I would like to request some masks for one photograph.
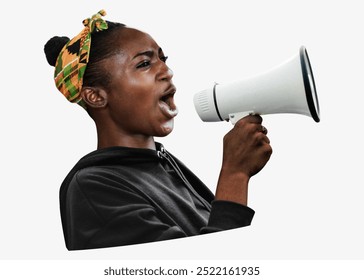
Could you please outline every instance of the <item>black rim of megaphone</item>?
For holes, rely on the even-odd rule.
[[[306,48],[303,45],[300,50],[300,58],[303,76],[303,78],[308,106],[312,117],[316,122],[319,122],[320,120],[319,103],[317,95],[315,81],[310,62]],[[311,80],[310,82],[309,76],[311,76]]]

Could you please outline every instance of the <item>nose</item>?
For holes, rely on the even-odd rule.
[[[170,81],[173,77],[174,74],[173,71],[165,64],[166,63],[161,61],[160,64],[161,65],[159,70],[158,77],[157,75],[158,80],[163,81]]]

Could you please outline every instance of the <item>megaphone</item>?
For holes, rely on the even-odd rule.
[[[319,103],[313,74],[310,62],[306,48],[303,45],[299,50],[299,54],[271,70],[259,75],[241,80],[224,84],[216,84],[209,88],[195,94],[194,99],[195,109],[202,120],[206,122],[229,121],[234,124],[243,117],[250,114],[259,114],[261,115],[283,113],[291,113],[305,115],[313,118],[315,122],[320,122],[320,114]]]

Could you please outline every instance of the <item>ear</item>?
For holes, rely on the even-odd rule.
[[[104,108],[107,104],[107,92],[104,90],[100,88],[92,87],[83,87],[81,91],[81,95],[83,100],[84,100],[88,107],[95,108]]]

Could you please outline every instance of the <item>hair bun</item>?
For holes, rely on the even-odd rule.
[[[70,42],[70,39],[69,38],[64,36],[60,37],[59,36],[55,36],[49,40],[48,41],[45,45],[44,48],[45,55],[48,62],[51,66],[55,66],[58,56],[62,49],[69,40]]]

